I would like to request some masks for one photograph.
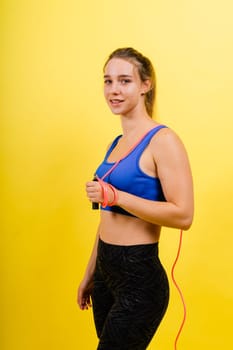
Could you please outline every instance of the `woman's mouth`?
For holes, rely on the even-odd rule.
[[[123,101],[124,103],[124,100],[118,99],[110,99],[110,102],[112,106],[119,106]]]

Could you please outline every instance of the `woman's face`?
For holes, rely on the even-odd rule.
[[[144,105],[144,99],[143,95],[147,90],[146,83],[142,82],[139,75],[137,67],[133,64],[123,59],[117,58],[112,58],[107,64],[105,68],[104,75],[104,94],[108,105],[113,113],[119,115],[127,115],[140,108]]]

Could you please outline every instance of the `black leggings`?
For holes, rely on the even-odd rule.
[[[168,305],[169,295],[169,288],[167,276],[164,269],[161,264],[158,255],[158,243],[126,246],[108,244],[99,239],[96,268],[94,278],[94,286],[92,296],[94,319],[97,333],[99,340],[98,350],[142,350],[146,349],[157,329],[164,315]]]

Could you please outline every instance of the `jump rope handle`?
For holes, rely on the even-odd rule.
[[[92,209],[94,210],[98,210],[99,208],[99,203],[97,202],[93,202],[92,205]],[[94,175],[93,181],[98,181],[96,177]]]

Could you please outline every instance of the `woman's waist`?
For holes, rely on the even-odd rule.
[[[105,212],[101,211],[100,234],[100,238],[107,243],[123,245],[129,245],[142,244],[155,243],[159,241],[161,227],[147,222],[135,217],[131,217],[123,215],[117,213]]]
[[[98,257],[101,262],[107,261],[111,261],[115,264],[119,266],[120,260],[125,259],[123,260],[129,259],[131,263],[157,257],[158,255],[158,248],[159,242],[154,243],[125,245],[107,243],[100,238],[98,244]]]

